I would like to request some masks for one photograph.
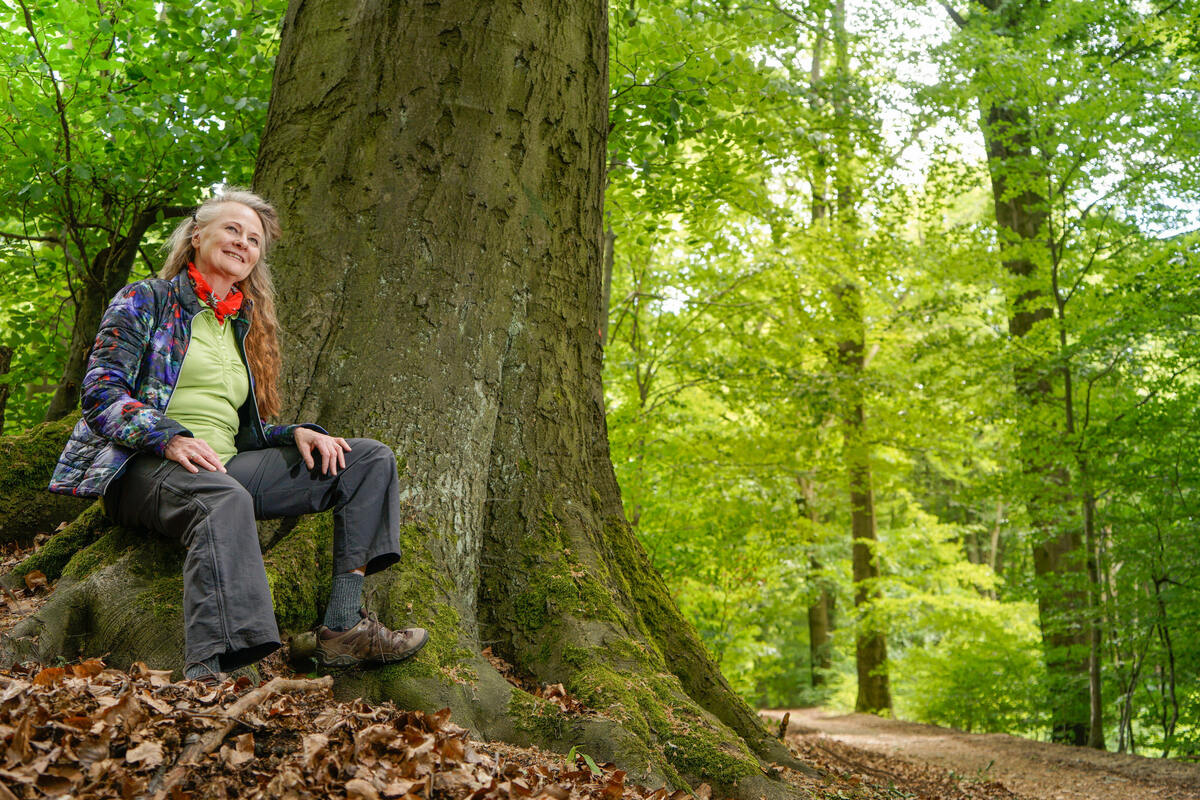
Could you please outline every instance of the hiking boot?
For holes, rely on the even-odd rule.
[[[360,609],[361,621],[346,631],[334,631],[322,625],[317,629],[316,662],[327,667],[347,667],[362,664],[387,664],[399,662],[417,653],[427,642],[428,634],[425,629],[417,627],[392,631],[380,623],[374,615]]]

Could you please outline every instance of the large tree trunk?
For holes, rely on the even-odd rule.
[[[279,205],[287,233],[274,259],[284,343],[286,418],[314,419],[339,434],[373,436],[396,447],[408,510],[401,564],[370,581],[384,623],[429,626],[432,643],[410,663],[343,675],[336,691],[430,709],[450,705],[457,720],[482,735],[566,749],[575,744],[599,760],[613,759],[638,780],[678,785],[704,780],[737,797],[780,796],[791,791],[764,776],[761,758],[801,766],[766,730],[713,665],[625,521],[608,449],[601,386],[602,197],[607,97],[606,9],[600,1],[563,6],[550,2],[399,4],[379,0],[293,1],[285,23],[255,185]],[[316,516],[295,527],[263,530],[277,615],[293,631],[316,623],[328,580],[328,521]],[[479,653],[485,645],[540,683],[561,683],[596,713],[576,717],[510,686]],[[67,566],[79,604],[96,603],[94,585],[145,567],[119,555]],[[173,597],[166,572],[149,591]],[[127,658],[133,649],[109,644]]]

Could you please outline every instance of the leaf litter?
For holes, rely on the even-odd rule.
[[[139,662],[123,672],[95,658],[68,665],[24,665],[0,672],[0,800],[96,800],[150,798],[154,800],[350,798],[360,800],[711,800],[714,791],[706,784],[687,790],[652,789],[626,782],[626,773],[573,748],[569,756],[538,749],[471,740],[467,731],[452,722],[448,708],[433,714],[399,709],[390,703],[340,702],[332,698],[330,678],[297,678],[279,653],[258,665],[268,681],[257,687],[245,676],[212,689],[193,681],[172,682],[170,670],[154,670]],[[820,779],[772,765],[766,773],[791,783],[804,796],[866,800],[913,798],[980,800],[1015,797],[1007,793],[953,793],[942,779],[909,781],[902,775],[863,774],[846,755],[808,746],[798,755],[824,773]],[[33,576],[18,590],[6,589],[0,597],[0,634],[38,609],[54,589],[42,576]],[[513,685],[549,701],[569,715],[592,713],[559,684],[538,685],[488,650],[482,653]],[[32,550],[0,549],[0,575],[22,560]]]
[[[185,800],[192,798],[364,798],[511,800],[530,798],[617,800],[683,800],[687,792],[653,791],[625,783],[625,773],[608,765],[598,774],[544,751],[475,742],[451,720],[449,709],[432,714],[398,709],[392,704],[341,703],[332,699],[330,680],[276,677],[256,689],[245,676],[212,690],[193,681],[171,682],[168,671],[151,670],[139,662],[128,672],[108,668],[97,658],[73,665],[0,671],[0,800],[50,797]]]

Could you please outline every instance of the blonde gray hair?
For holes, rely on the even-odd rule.
[[[263,229],[264,239],[260,246],[260,257],[250,275],[238,284],[243,295],[253,303],[253,321],[245,343],[246,356],[255,377],[255,391],[259,412],[264,419],[276,416],[281,406],[277,385],[281,367],[274,293],[267,257],[273,243],[281,236],[282,231],[275,208],[260,196],[248,190],[236,187],[223,187],[200,205],[191,216],[177,226],[166,243],[168,255],[158,276],[169,280],[186,270],[188,263],[195,260],[195,250],[192,244],[193,235],[216,218],[219,206],[232,202],[246,206],[258,215]]]

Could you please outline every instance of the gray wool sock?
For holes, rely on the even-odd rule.
[[[360,610],[364,576],[353,572],[336,575],[333,579],[329,602],[325,614],[323,624],[330,629],[336,631],[348,630],[360,621]]]
[[[215,655],[201,662],[194,662],[190,663],[185,667],[184,674],[185,679],[197,679],[209,674],[217,674],[220,670],[220,655]]]

